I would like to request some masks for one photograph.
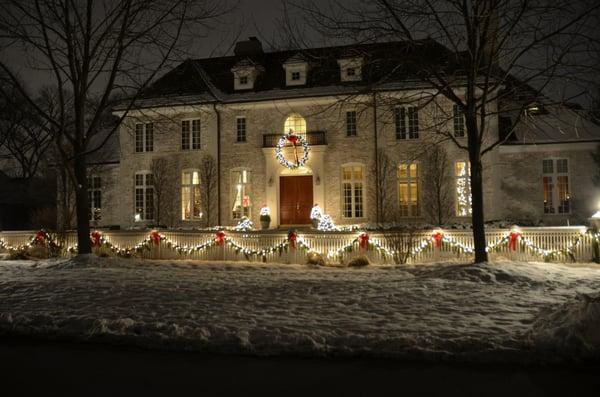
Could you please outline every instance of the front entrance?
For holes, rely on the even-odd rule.
[[[302,225],[311,223],[310,216],[311,209],[313,205],[313,184],[311,175],[304,175],[300,176],[280,176],[280,225]]]

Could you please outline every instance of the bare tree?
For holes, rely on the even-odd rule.
[[[408,71],[428,87],[422,91],[420,102],[427,96],[432,100],[443,98],[456,106],[464,116],[466,140],[460,140],[448,131],[444,136],[467,154],[470,166],[470,186],[472,197],[472,220],[476,263],[487,261],[483,200],[483,156],[511,137],[521,117],[531,102],[543,98],[538,94],[551,83],[559,81],[563,77],[573,79],[578,73],[587,72],[594,66],[592,60],[581,55],[597,45],[590,34],[596,29],[600,3],[593,0],[566,0],[544,1],[514,0],[376,0],[369,2],[351,2],[333,1],[324,6],[314,1],[308,1],[295,7],[304,13],[306,25],[318,30],[326,36],[345,41],[350,37],[359,42],[401,40],[406,44],[404,53],[391,73],[372,83],[370,89],[385,84],[393,73]],[[514,114],[507,135],[491,134],[490,123],[498,116],[498,110]],[[393,60],[390,53],[385,60]],[[369,62],[382,62],[378,59]]]
[[[452,181],[451,165],[448,159],[447,153],[443,146],[438,144],[431,147],[424,157],[424,167],[423,184],[424,188],[423,203],[423,210],[428,221],[438,226],[443,226],[453,216],[454,202],[452,192],[451,179]]]
[[[166,157],[153,158],[150,169],[153,179],[153,184],[155,199],[155,220],[157,225],[164,225],[166,220],[166,226],[172,226],[173,216],[173,209],[177,195],[175,183],[176,178],[175,167]]]
[[[197,37],[227,9],[225,3],[215,0],[91,0],[84,2],[65,0],[7,0],[0,3],[0,45],[4,51],[0,60],[0,71],[8,77],[20,93],[48,125],[63,163],[76,190],[76,207],[79,254],[91,254],[87,188],[87,159],[89,154],[97,150],[110,138],[110,134],[91,148],[91,139],[98,133],[101,120],[106,111],[114,106],[113,98],[117,95],[128,97],[121,104],[125,110],[120,117],[124,119],[144,90],[157,74],[183,55],[190,44],[185,38]],[[37,65],[47,72],[48,81],[56,87],[56,112],[49,112],[38,104],[19,81],[15,68],[26,64]],[[14,53],[20,53],[21,65],[13,65]]]
[[[206,226],[211,226],[214,224],[213,215],[217,209],[218,199],[216,196],[218,179],[218,170],[214,157],[208,154],[204,154],[201,159],[199,168],[201,189],[201,200],[204,211]]]
[[[379,150],[377,153],[377,158],[373,165],[372,175],[377,175],[375,187],[375,199],[377,207],[377,223],[382,224],[386,219],[390,220],[390,215],[393,210],[393,194],[391,193],[390,186],[392,180],[394,180],[394,167],[387,153],[383,150]]]

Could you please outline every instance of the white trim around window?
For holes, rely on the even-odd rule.
[[[348,163],[342,165],[340,169],[340,173],[341,216],[345,219],[361,219],[365,217],[366,211],[365,180],[365,166],[361,163]]]

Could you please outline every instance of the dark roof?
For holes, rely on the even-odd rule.
[[[458,69],[454,55],[447,48],[432,40],[424,40],[416,43],[392,42],[318,48],[303,50],[291,50],[261,53],[257,54],[186,60],[153,83],[143,94],[139,105],[143,106],[146,101],[161,98],[161,103],[165,102],[167,98],[196,97],[201,100],[216,94],[218,101],[241,101],[295,95],[328,94],[327,88],[336,91],[352,88],[355,92],[358,88],[372,84],[419,83],[424,61],[440,70],[450,73]],[[253,89],[240,93],[234,91],[232,67],[248,58],[264,69],[256,81]],[[308,61],[309,69],[307,84],[300,86],[286,86],[283,64],[289,59],[298,56],[304,57]],[[340,82],[340,70],[337,60],[352,57],[363,57],[362,80],[357,82]]]

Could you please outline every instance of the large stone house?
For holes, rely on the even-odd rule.
[[[411,51],[402,43],[385,43],[291,51],[264,52],[258,39],[238,43],[232,56],[186,61],[154,82],[125,117],[118,134],[118,159],[90,176],[91,207],[102,207],[98,226],[118,225],[128,227],[160,224],[175,227],[200,227],[210,225],[235,225],[245,215],[258,224],[261,207],[269,206],[272,228],[310,224],[310,210],[315,203],[339,225],[382,222],[419,223],[468,223],[470,214],[468,155],[453,142],[466,143],[464,120],[458,109],[417,78],[416,60],[433,55],[439,63],[439,45],[431,42]],[[522,223],[564,225],[584,222],[596,209],[598,193],[591,182],[594,164],[590,155],[600,141],[600,128],[569,107],[545,105],[543,100],[513,99],[517,102],[527,100],[527,110],[515,115],[498,103],[490,103],[486,139],[491,143],[507,132],[502,129],[511,116],[523,119],[509,139],[484,156],[484,202],[487,221],[506,220]],[[291,131],[302,139],[293,142],[284,136]],[[116,107],[114,113],[121,116],[126,109]],[[460,96],[461,86],[454,87]]]

